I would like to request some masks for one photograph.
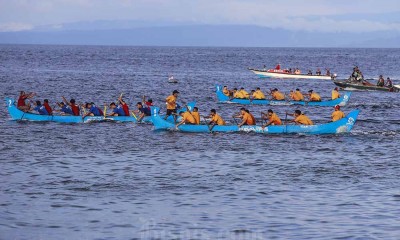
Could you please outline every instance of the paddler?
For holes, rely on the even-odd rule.
[[[50,116],[51,115],[52,115],[53,110],[52,109],[50,105],[49,106],[49,102],[48,99],[44,99],[44,101],[43,105]]]
[[[60,111],[62,112],[63,116],[64,114],[73,115],[73,113],[70,107],[64,104],[66,103],[63,102],[58,103],[56,104],[60,107]]]
[[[49,114],[46,109],[41,103],[40,101],[36,101],[35,104],[36,107],[33,110],[37,111],[40,115],[49,115]]]
[[[233,93],[233,98],[241,99],[245,99],[245,97],[240,90],[239,92],[237,88],[234,88]]]
[[[293,122],[298,125],[313,125],[313,123],[306,115],[302,114],[303,113],[299,110],[295,110],[294,115],[293,113],[293,117],[296,118],[290,122]]]
[[[241,108],[240,110],[240,114],[237,116],[235,117],[238,117],[242,119],[242,121],[239,125],[238,123],[238,127],[241,127],[243,125],[255,125],[255,121],[254,116],[252,117],[249,112],[247,112],[245,108]]]
[[[88,113],[87,113],[82,117],[91,116],[101,116],[103,115],[100,109],[92,102],[85,104],[85,108],[88,109]]]
[[[126,116],[125,112],[124,111],[122,106],[120,105],[117,106],[115,102],[111,102],[109,106],[112,111],[108,116]]]
[[[338,88],[339,87],[335,87],[332,91],[332,100],[340,98],[340,94]]]
[[[261,91],[260,87],[257,87],[253,94],[252,95],[253,99],[259,100],[263,100],[267,98],[265,97],[264,93]]]
[[[225,125],[225,122],[219,114],[217,114],[215,109],[211,109],[210,111],[210,115],[209,117],[211,118],[210,125]]]
[[[393,87],[393,84],[390,78],[388,76],[386,82],[386,87],[391,88]]]
[[[321,99],[320,95],[312,90],[309,90],[307,95],[309,96],[309,101],[312,102],[317,102],[321,101]]]
[[[62,98],[65,104],[70,107],[72,111],[74,116],[79,116],[80,114],[79,106],[76,103],[75,99],[71,99],[68,103],[65,97],[63,95]]]
[[[338,105],[337,104],[334,108],[334,111],[331,116],[333,122],[337,121],[345,117],[345,114],[340,110],[340,106]]]
[[[223,94],[229,97],[230,95],[231,97],[231,91],[226,87],[228,86],[223,86],[223,91],[222,89]]]
[[[170,95],[166,98],[166,102],[167,108],[166,114],[164,119],[165,119],[172,114],[176,114],[177,103],[176,103],[178,95],[179,95],[179,91],[178,90],[174,90],[171,95]]]
[[[124,113],[124,116],[130,116],[129,110],[129,106],[128,105],[122,98],[122,93],[118,99],[120,105]],[[121,116],[120,114],[119,116]]]
[[[272,100],[285,100],[285,97],[283,93],[279,92],[277,88],[273,89],[271,92]]]
[[[200,115],[197,107],[194,107],[192,112],[191,113],[195,120],[195,124],[198,125],[200,124]]]
[[[262,118],[268,120],[267,123],[262,126],[263,129],[268,126],[271,125],[282,125],[281,119],[280,119],[276,113],[274,113],[272,109],[269,109],[267,112],[267,113],[262,112]]]
[[[241,87],[240,92],[242,94],[243,98],[248,99],[249,99],[250,95],[243,87]]]
[[[180,111],[179,114],[181,116],[182,120],[177,124],[176,123],[176,128],[181,125],[184,124],[196,124],[196,122],[194,118],[190,112],[188,111]]]
[[[139,118],[137,119],[138,123],[139,121],[140,123],[145,116],[150,116],[151,114],[151,112],[149,108],[148,107],[144,107],[142,103],[140,102],[138,102],[136,106],[137,106],[137,110],[135,111],[139,114]]]
[[[26,100],[34,97],[36,94],[32,92],[27,94],[23,91],[21,91],[17,102],[17,108],[20,110],[25,112],[30,110],[31,109],[31,105],[28,103],[26,103]]]

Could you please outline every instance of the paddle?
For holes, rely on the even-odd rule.
[[[136,119],[137,122],[138,120],[138,119],[133,110],[131,112],[132,116]]]
[[[106,110],[107,112],[107,107],[105,103],[104,108],[103,115],[103,119],[106,119],[106,112],[107,114]]]

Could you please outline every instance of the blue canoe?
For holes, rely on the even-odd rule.
[[[345,106],[349,100],[351,95],[351,92],[344,92],[342,96],[340,98],[333,100],[322,101],[318,102],[298,101],[275,100],[254,100],[250,101],[249,99],[241,99],[235,98],[231,99],[222,92],[222,86],[217,85],[216,87],[216,91],[217,97],[219,102],[228,103],[235,103],[245,105],[253,104],[258,105],[293,105],[316,106],[321,106],[332,107],[337,105],[341,106]]]
[[[210,130],[210,126],[206,125],[192,125],[188,124],[180,125],[177,129],[174,124],[166,121],[159,116],[158,112],[158,108],[152,108],[152,116],[151,114],[153,125],[155,126],[155,130],[172,130],[186,132],[194,132],[198,133],[203,132],[253,132],[267,134],[292,134],[296,133],[309,134],[332,134],[345,133],[350,132],[357,119],[360,110],[354,110],[350,112],[347,116],[337,121],[323,124],[315,125],[281,125],[269,126],[263,129],[261,126],[253,125],[255,126],[245,126],[239,127],[236,125],[226,125],[222,126],[216,125]]]
[[[82,116],[62,115],[42,115],[28,112],[24,112],[18,109],[15,104],[15,100],[10,98],[5,98],[7,105],[7,109],[13,120],[17,120],[40,121],[48,121],[64,123],[82,123],[102,121],[130,122],[136,123],[137,119],[132,116],[88,116],[82,119]],[[152,123],[152,119],[151,116],[147,116],[142,119],[142,123]],[[190,110],[195,106],[196,102],[191,102],[187,104]],[[172,116],[168,116],[167,121],[175,122]],[[187,109],[186,108],[180,109],[184,111]]]

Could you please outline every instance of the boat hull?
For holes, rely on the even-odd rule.
[[[137,123],[136,117],[130,116],[88,116],[83,118],[82,116],[60,115],[42,115],[28,112],[24,112],[18,109],[15,104],[15,100],[10,98],[6,98],[7,108],[10,115],[13,120],[18,120],[37,121],[48,122],[71,123],[83,123],[105,121],[126,122],[130,122]],[[141,122],[144,123],[152,123],[152,120],[151,116],[145,116]],[[195,102],[191,102],[187,104],[191,110],[195,106]],[[167,121],[174,122],[174,118],[170,115],[167,119]],[[186,110],[185,108],[181,110]]]
[[[305,79],[324,80],[330,80],[332,79],[331,76],[321,75],[317,75],[297,74],[292,74],[280,72],[270,72],[267,70],[250,69],[252,68],[248,69],[251,71],[261,78],[269,78],[288,79]]]
[[[358,90],[365,91],[377,91],[394,92],[398,92],[400,91],[400,87],[397,87],[397,85],[391,88],[385,87],[381,87],[373,85],[367,85],[360,83],[356,83],[345,81],[334,81],[334,84],[344,89]]]
[[[341,106],[345,106],[348,102],[350,100],[351,92],[344,92],[340,98],[333,100],[322,101],[318,102],[298,101],[290,101],[282,100],[283,101],[276,100],[257,100],[243,99],[239,99],[235,98],[231,99],[222,92],[222,86],[217,85],[216,88],[216,93],[218,101],[224,103],[233,103],[245,105],[251,105],[249,104],[258,105],[294,105],[311,106],[315,106],[332,107],[337,105]]]
[[[212,128],[207,125],[194,125],[184,124],[176,128],[175,125],[162,119],[158,114],[158,108],[152,108],[152,121],[155,127],[155,130],[170,130],[175,131],[199,133],[216,132],[252,132],[266,134],[334,134],[345,133],[350,132],[354,125],[357,119],[360,110],[354,110],[349,113],[346,117],[341,119],[337,121],[324,124],[314,125],[291,125],[269,126],[263,129],[261,126],[253,125],[255,126],[243,126],[239,127],[236,125],[227,125],[221,126],[217,125]]]

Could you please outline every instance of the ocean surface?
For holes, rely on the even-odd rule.
[[[346,113],[353,109],[361,109],[359,118],[350,134],[313,136],[301,135],[264,135],[249,133],[194,134],[177,132],[154,131],[151,125],[107,122],[84,124],[39,123],[12,121],[6,109],[6,102],[2,101],[0,113],[0,239],[287,239],[400,239],[400,95],[396,93],[368,92],[353,92],[350,103],[341,109]],[[165,98],[175,89],[180,91],[179,102],[196,101],[202,115],[208,114],[213,107],[228,121],[233,122],[231,117],[241,106],[230,104],[217,104],[215,94],[215,83],[252,90],[258,86],[265,91],[275,87],[285,92],[298,87],[304,92],[313,89],[327,99],[335,86],[331,81],[259,79],[247,67],[275,66],[279,62],[284,67],[297,67],[304,70],[330,67],[342,79],[351,74],[353,66],[359,66],[366,78],[391,77],[395,84],[400,84],[400,49],[246,48],[142,47],[19,45],[0,45],[0,98],[17,97],[20,90],[37,92],[37,100],[49,99],[52,106],[64,96],[82,102],[92,101],[100,105],[114,101],[122,93],[132,109],[144,94],[151,97],[155,103],[165,109]],[[317,123],[328,122],[333,109],[324,107],[300,107]],[[273,110],[283,119],[286,111],[293,111],[299,107],[287,106],[272,106]],[[270,106],[251,106],[250,110],[259,118],[261,110],[266,111]],[[166,83],[170,73],[179,80],[178,84]]]

